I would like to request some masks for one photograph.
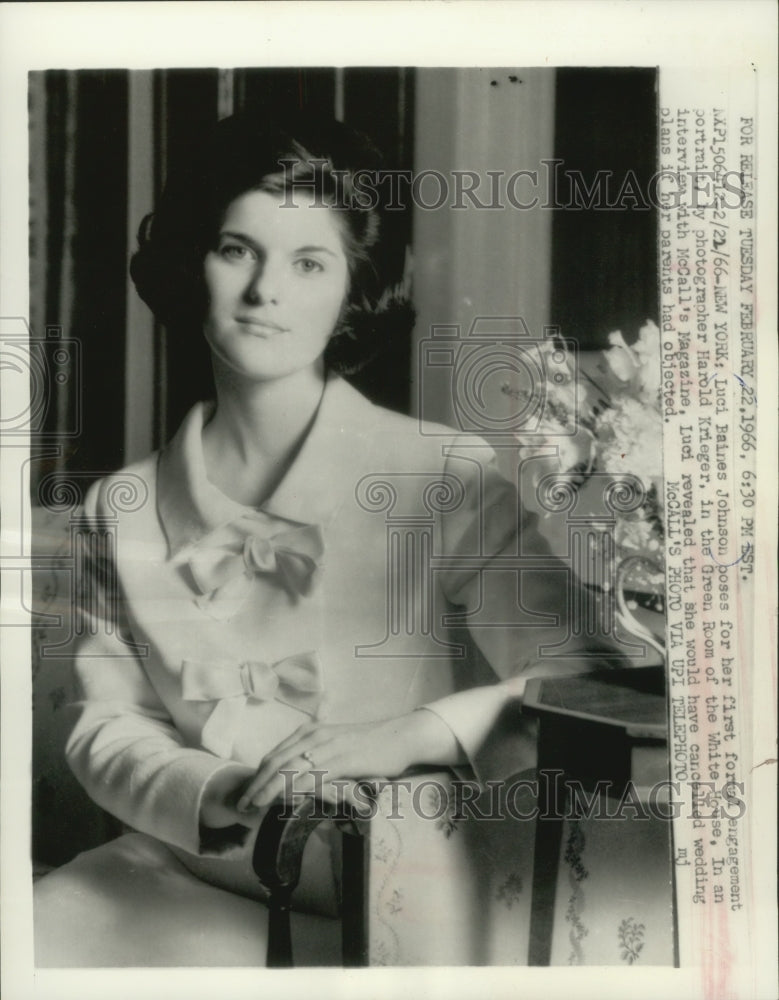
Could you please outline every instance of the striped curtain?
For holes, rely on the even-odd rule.
[[[30,294],[32,335],[50,352],[66,340],[76,349],[61,351],[57,377],[49,380],[41,428],[51,441],[30,466],[34,503],[37,484],[47,472],[80,473],[83,483],[142,456],[167,441],[192,403],[210,391],[208,364],[171,354],[166,337],[128,283],[127,267],[140,219],[153,208],[168,169],[181,161],[193,139],[217,119],[236,111],[269,109],[281,117],[300,108],[331,114],[370,134],[384,152],[388,169],[537,170],[542,159],[554,156],[589,179],[605,169],[620,177],[630,168],[644,187],[656,164],[655,72],[651,70],[506,70],[373,68],[38,71],[30,74]],[[623,211],[451,212],[413,211],[409,204],[403,211],[385,212],[385,243],[391,248],[387,276],[398,281],[412,259],[418,320],[414,337],[385,351],[355,381],[360,389],[380,403],[406,412],[419,408],[418,343],[436,323],[469,325],[475,315],[524,315],[537,332],[551,322],[586,349],[599,348],[606,332],[620,326],[630,341],[645,318],[657,318],[656,213]],[[433,400],[433,417],[451,421],[447,400]]]

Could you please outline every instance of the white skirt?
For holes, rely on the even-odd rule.
[[[266,965],[268,911],[263,902],[208,884],[189,871],[165,844],[142,833],[130,833],[79,856],[39,880],[34,887],[35,965],[41,968],[172,967],[261,967]],[[340,920],[306,913],[292,913],[293,948],[296,966],[340,965],[341,959]]]

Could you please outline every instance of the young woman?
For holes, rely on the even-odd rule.
[[[567,575],[551,558],[520,567],[520,556],[544,556],[547,549],[483,441],[377,408],[340,377],[374,335],[382,298],[370,260],[378,238],[378,218],[355,190],[355,172],[370,162],[360,139],[339,123],[301,122],[286,130],[240,117],[220,121],[213,137],[168,185],[155,215],[144,223],[132,271],[139,293],[180,338],[181,378],[204,337],[214,366],[215,400],[197,404],[164,450],[95,484],[86,500],[86,518],[95,530],[113,517],[118,545],[107,566],[94,566],[75,669],[80,693],[66,756],[91,798],[126,823],[131,832],[72,861],[36,885],[36,959],[43,966],[256,965],[264,963],[266,908],[250,863],[253,836],[269,803],[289,791],[283,771],[295,772],[295,790],[352,798],[359,779],[396,776],[416,763],[471,768],[481,780],[507,776],[534,764],[533,730],[526,721],[505,726],[503,709],[537,673],[586,668],[568,657],[556,668],[543,649],[568,636]],[[324,826],[307,847],[295,926],[297,960],[302,964],[339,961],[336,839]],[[123,482],[135,488],[138,503],[116,504]],[[116,628],[106,608],[117,608]]]

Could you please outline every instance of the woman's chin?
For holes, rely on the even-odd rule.
[[[257,338],[250,350],[232,351],[220,351],[211,346],[214,372],[216,379],[224,378],[233,383],[240,382],[261,384],[323,373],[323,366],[320,359],[286,357],[272,341]]]

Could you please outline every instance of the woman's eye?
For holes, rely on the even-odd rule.
[[[296,268],[304,274],[310,274],[325,270],[322,265],[318,260],[310,258],[300,258],[295,263]]]
[[[250,250],[244,245],[232,243],[224,243],[219,248],[219,254],[224,258],[230,260],[244,260],[250,257]]]

